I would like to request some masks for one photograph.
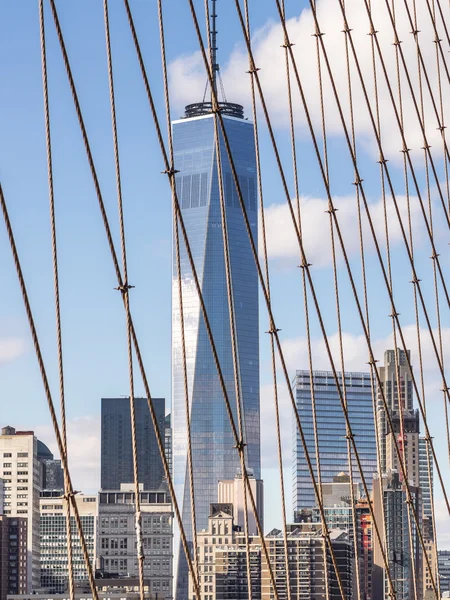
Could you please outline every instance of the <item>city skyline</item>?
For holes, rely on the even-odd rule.
[[[9,593],[31,592],[41,600],[69,585],[69,547],[75,551],[74,575],[82,589],[87,575],[74,515],[81,513],[94,579],[128,580],[131,600],[146,591],[162,600],[225,600],[234,591],[246,598],[252,571],[256,600],[272,600],[275,576],[281,600],[311,595],[367,599],[438,600],[438,564],[446,572],[450,545],[449,486],[450,314],[448,307],[450,205],[447,136],[450,78],[444,46],[449,41],[450,6],[397,5],[382,0],[345,4],[331,0],[302,0],[296,4],[263,0],[255,5],[212,0],[145,3],[41,0],[34,6],[0,5],[0,49],[5,57],[0,116],[0,209],[2,288],[0,299],[0,459],[0,581],[1,600]],[[248,497],[242,490],[246,470],[261,515],[259,536],[254,515],[243,518]],[[160,455],[147,406],[153,398],[163,448]],[[136,410],[137,476],[130,423],[130,396]],[[319,470],[319,453],[321,486],[314,491],[309,471]],[[274,559],[269,578],[267,559],[266,542]]]

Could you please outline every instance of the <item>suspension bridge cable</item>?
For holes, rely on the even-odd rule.
[[[362,315],[359,304],[358,297],[351,272],[352,271],[348,268],[351,283],[356,301],[357,299],[358,309],[362,318]],[[342,119],[343,118],[342,111],[339,101],[338,96],[336,98]],[[279,2],[277,1],[277,5],[279,12],[281,20],[282,18],[282,14]],[[346,263],[347,267],[349,267],[348,260],[343,246],[344,256]],[[341,247],[343,244],[342,237],[338,228],[338,232],[340,239]],[[249,42],[245,35],[245,30],[243,27],[244,35],[250,52]],[[345,126],[345,120],[343,119],[343,123],[347,137],[348,139],[348,133]],[[293,58],[294,66],[295,70],[297,79],[298,79],[298,71],[296,70],[295,63]],[[419,536],[423,546],[423,541],[422,537],[419,531]],[[238,13],[240,13],[240,9],[238,4],[236,2]],[[410,492],[408,487],[408,498],[410,501]],[[362,189],[361,181],[358,181],[358,183]],[[329,71],[329,64],[327,60],[327,68]],[[292,56],[292,49],[290,48],[291,58]],[[398,447],[396,443],[396,450],[398,453]],[[321,38],[321,44],[323,48],[323,42]],[[334,91],[337,96],[336,92],[335,87],[333,87]],[[283,26],[285,30],[285,24],[283,21]],[[299,244],[301,247],[301,240],[299,240]],[[315,19],[317,18],[313,10],[314,15]],[[337,216],[334,213],[335,221]],[[368,344],[370,344],[370,340],[367,340]],[[326,344],[327,350],[328,352],[328,344]],[[388,420],[390,421],[390,417],[388,414]],[[373,224],[371,224],[371,228],[373,229]],[[373,353],[371,359],[373,362]],[[390,422],[390,425],[392,429],[392,423]],[[320,160],[320,156],[318,156],[319,162]],[[367,211],[367,206],[365,202],[366,209]],[[363,317],[361,322],[364,322]],[[330,362],[332,359],[330,355]],[[356,163],[354,167],[357,167]],[[365,332],[365,333],[367,337],[367,332]],[[403,343],[405,341],[402,339]],[[444,490],[445,495],[445,487]]]
[[[179,221],[175,203],[174,190],[172,190],[172,207],[174,223],[174,237],[176,252],[176,265],[179,311],[180,315],[180,326],[183,374],[187,444],[187,461],[189,481],[190,507],[191,511],[194,566],[197,579],[200,583],[198,560],[197,526],[196,522],[194,477],[192,451],[192,439],[188,383],[188,377],[186,351],[185,326],[183,292],[179,231]],[[169,153],[169,170],[175,173],[174,162],[174,153],[170,111],[170,101],[168,83],[164,18],[162,4],[162,0],[158,0],[158,16],[160,36],[160,47],[161,53],[167,128],[167,133]]]
[[[83,140],[92,176],[100,210],[119,288],[123,287],[123,282],[118,260],[101,191],[85,125],[71,68],[54,0],[49,0],[66,71]],[[132,318],[131,319],[131,333],[137,361],[143,382],[159,452],[162,460],[165,474],[167,480],[175,514],[180,527],[182,544],[187,558],[188,565],[193,576],[194,588],[198,592],[198,582],[192,568],[192,564],[182,521],[164,448],[164,443],[159,428],[146,373],[137,337]]]
[[[39,21],[41,56],[45,129],[48,182],[52,251],[55,309],[59,384],[61,423],[61,437],[64,451],[67,459],[67,436],[63,355],[59,284],[58,256],[53,177],[53,168],[49,102],[45,27],[44,8],[43,0],[39,0]],[[70,499],[68,495],[69,491],[69,483],[66,470],[64,470],[65,523],[66,529],[68,566],[68,583],[70,600],[75,600],[75,590],[73,558],[71,511]]]
[[[67,456],[65,452],[50,388],[45,365],[36,328],[18,252],[6,202],[2,187],[0,182],[0,204],[16,271],[33,342],[46,397],[60,455],[63,468],[67,474],[67,478],[68,490],[65,494],[69,499],[72,504],[75,520],[80,538],[80,542],[86,566],[89,581],[94,600],[98,600],[98,595],[96,587],[81,520],[75,498],[75,493],[73,489],[68,468]]]
[[[331,83],[332,83],[333,90],[335,94],[336,100],[347,140],[349,141],[348,133],[344,117],[343,118],[342,109],[340,103],[332,77],[331,71],[329,65],[328,59],[326,57],[326,52],[324,49],[322,37],[320,39],[325,58],[326,58],[327,68],[329,70]],[[349,276],[351,279],[354,292],[355,299],[357,300],[358,308],[358,313],[359,311],[362,318],[362,314],[360,311],[360,307],[359,302],[357,299],[356,287],[355,289],[350,269],[349,271]],[[317,23],[317,16],[315,12],[314,7],[311,2],[312,11],[315,20]],[[346,22],[346,30],[349,36],[350,41],[352,42],[350,31]],[[410,492],[409,488],[409,484],[407,484],[408,498],[409,503],[411,500]],[[279,11],[280,17],[282,20],[282,15],[279,4],[279,0],[276,0]],[[418,533],[422,545],[423,547],[423,540],[420,530]],[[398,446],[395,439],[395,449],[398,454]],[[358,184],[361,185],[361,189],[363,190],[362,182],[359,178]],[[403,335],[400,330],[403,345],[405,346],[404,341]],[[399,327],[398,318],[398,314],[395,315],[397,320],[397,324]],[[442,485],[444,494],[446,497],[445,487]],[[355,163],[355,168],[357,168],[356,162],[354,160],[354,156],[351,157]],[[291,51],[291,58],[295,64],[295,60],[293,57]],[[373,228],[373,224],[371,223],[372,234],[374,234]],[[297,78],[298,78],[298,72],[294,66]],[[351,149],[351,145],[349,142],[349,148],[352,156]],[[419,397],[419,403],[422,409],[423,408],[421,403]],[[283,22],[283,27],[286,28],[285,22]],[[379,254],[378,244],[376,244],[378,253]],[[389,422],[390,426],[392,430],[392,424],[393,423]],[[390,421],[390,416],[388,413],[388,421]],[[343,15],[345,19],[345,11],[343,11]],[[367,339],[368,344],[371,342]],[[382,255],[379,255],[380,260]],[[347,257],[345,259],[347,264]],[[415,520],[417,520],[416,515],[415,516]],[[374,240],[377,238],[374,236]],[[386,284],[388,285],[387,279]],[[345,257],[345,252],[343,256]],[[418,393],[418,390],[415,391]],[[425,425],[427,427],[426,422]],[[448,506],[448,499],[447,504]],[[353,46],[352,49],[353,52]],[[384,266],[383,269],[384,272]],[[400,461],[401,464],[401,458]]]
[[[140,600],[144,600],[145,596],[144,583],[144,563],[145,559],[143,546],[142,527],[142,519],[140,503],[139,469],[136,430],[136,416],[135,405],[132,334],[129,291],[132,287],[129,283],[127,261],[126,243],[121,176],[119,149],[116,114],[114,81],[108,8],[108,0],[104,0],[103,6],[109,89],[115,170],[122,259],[123,283],[118,289],[122,295],[125,311],[129,384],[130,394],[129,400],[130,404],[131,437],[133,468],[135,507],[135,522],[136,544]]]

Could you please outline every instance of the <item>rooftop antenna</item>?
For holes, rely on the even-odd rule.
[[[217,19],[216,4],[217,0],[212,0],[211,24],[210,33],[211,56],[212,72],[212,79],[213,89],[211,92],[212,97],[214,90],[217,99],[217,77],[219,73],[219,65],[217,62],[217,31],[216,27]]]
[[[202,101],[190,104],[185,107],[185,118],[191,118],[206,115],[211,115],[214,102],[213,103],[214,93],[220,107],[220,112],[224,115],[240,119],[244,119],[244,108],[239,104],[231,103],[227,101],[223,84],[220,72],[220,67],[217,60],[217,13],[216,8],[217,4],[217,0],[211,0],[211,11],[206,13],[209,18],[209,46],[211,77],[211,82],[209,77],[207,78]],[[206,101],[209,84],[211,83],[211,97],[210,102]],[[219,102],[219,92],[220,91],[222,100]],[[209,0],[205,7],[209,8]],[[218,82],[220,87],[218,91]]]

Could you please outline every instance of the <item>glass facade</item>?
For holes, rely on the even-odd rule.
[[[334,476],[343,471],[348,473],[349,469],[348,461],[345,419],[342,410],[337,386],[332,372],[324,371],[313,371],[313,381],[316,412],[320,464],[323,483],[332,482]],[[369,373],[356,373],[346,372],[345,377],[346,393],[350,423],[355,439],[367,486],[371,489],[373,473],[377,472],[376,440],[375,435],[371,379]],[[293,424],[293,506],[295,511],[314,506],[316,502],[313,486],[307,465],[295,418]],[[309,371],[297,371],[294,386],[297,408],[306,439],[306,443],[317,481],[316,456],[313,423],[313,411],[310,375]],[[356,462],[353,456],[353,476],[356,483],[362,482]],[[342,375],[338,376],[342,389]]]
[[[102,398],[101,405],[101,488],[109,490],[119,490],[122,483],[130,483],[134,481],[131,428],[130,405],[130,398]],[[161,486],[164,476],[163,466],[146,398],[135,398],[136,426],[136,433],[139,480],[146,490],[156,490]],[[159,430],[164,440],[165,422],[165,398],[153,398],[153,403],[157,415]]]
[[[192,252],[236,424],[237,417],[224,254],[219,188],[214,137],[214,118],[212,114],[173,122],[173,132],[177,190]],[[207,529],[209,505],[217,500],[218,480],[233,479],[240,467],[214,360],[184,243],[180,230],[181,271],[192,443],[197,530]],[[224,144],[221,138],[220,147],[230,253],[232,288],[235,312],[238,359],[247,462],[256,479],[260,479],[259,362],[258,288],[257,272]],[[176,257],[174,248],[173,266],[172,387],[173,468],[177,497],[182,505],[184,525],[188,536],[192,536],[190,499],[187,472],[187,436]],[[254,240],[257,246],[257,188],[253,124],[245,120],[223,116]],[[182,584],[187,589],[187,576]]]

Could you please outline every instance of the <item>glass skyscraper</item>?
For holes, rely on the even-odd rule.
[[[192,252],[236,424],[237,416],[221,212],[213,117],[210,102],[186,107],[186,118],[173,122],[173,134],[177,191]],[[191,423],[196,522],[198,531],[207,528],[210,504],[217,501],[218,481],[234,479],[239,469],[239,461],[211,348],[184,242],[180,231],[181,275],[186,343],[189,407]],[[259,349],[258,304],[258,284],[256,268],[223,139],[219,138],[230,255],[232,287],[235,315],[239,376],[247,467],[256,479],[260,479]],[[173,473],[178,501],[182,507],[183,521],[188,538],[192,539],[190,492],[187,468],[187,434],[176,255],[174,247],[173,268],[172,378]],[[254,240],[257,247],[257,202],[256,167],[253,124],[243,118],[243,108],[237,105],[221,103],[222,113]],[[177,598],[187,595],[187,578],[178,567]]]
[[[349,473],[345,420],[342,409],[337,386],[332,372],[324,371],[313,371],[313,386],[315,401],[320,465],[323,484],[333,482],[333,477],[342,472]],[[373,475],[377,470],[377,458],[371,380],[369,373],[360,373],[346,372],[345,377],[346,394],[350,424],[354,435],[366,482],[370,491]],[[293,502],[294,512],[304,508],[313,507],[316,503],[314,491],[295,418],[293,424]],[[297,408],[306,439],[307,446],[317,481],[316,455],[313,422],[313,408],[310,375],[309,371],[296,371],[294,386]],[[361,477],[353,455],[353,472],[355,484],[361,482]],[[342,390],[342,377],[339,373],[339,381]]]
[[[130,399],[126,397],[101,399],[101,486],[102,490],[119,490],[121,484],[134,482],[130,405]],[[162,484],[164,477],[163,465],[158,446],[146,398],[135,398],[136,434],[139,483],[143,485],[145,490],[157,490]],[[153,403],[157,416],[159,430],[164,441],[165,421],[165,398],[152,398]]]

